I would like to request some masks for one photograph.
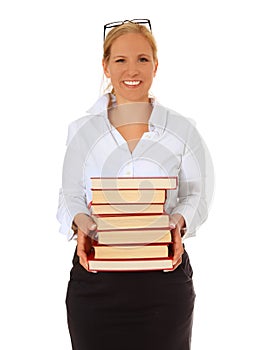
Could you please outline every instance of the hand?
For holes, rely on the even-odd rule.
[[[78,213],[80,214],[75,215],[73,223],[76,225],[78,230],[82,231],[83,234],[93,237],[96,232],[97,225],[96,224],[93,220],[93,217],[83,213]]]
[[[173,270],[164,270],[164,272],[168,272],[173,271],[181,264],[182,260],[182,256],[184,252],[184,248],[183,246],[181,234],[181,230],[185,225],[185,221],[182,215],[177,213],[178,214],[174,214],[170,215],[169,220],[169,225],[171,229],[172,241],[173,263]]]
[[[80,264],[88,271],[89,271],[88,266],[88,261],[87,257],[91,250],[92,246],[92,241],[96,232],[97,227],[95,223],[92,218],[86,214],[77,214],[74,218],[74,223],[77,227],[77,256],[78,254]]]
[[[87,257],[91,250],[92,246],[92,239],[87,235],[79,229],[78,228],[77,237],[77,256],[78,254],[80,264],[88,271],[88,259]]]

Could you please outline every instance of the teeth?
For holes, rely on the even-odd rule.
[[[140,81],[124,81],[124,84],[129,85],[133,85],[131,86],[138,85],[139,85]]]

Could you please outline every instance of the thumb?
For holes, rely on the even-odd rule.
[[[169,219],[169,227],[172,229],[176,228],[176,224],[171,216]]]
[[[88,230],[91,231],[92,231],[96,230],[97,226],[92,216],[87,216],[87,220],[86,225]]]
[[[95,239],[96,235],[97,225],[93,220],[94,219],[90,218],[90,221],[87,227],[88,229],[88,236],[94,239]]]
[[[95,230],[97,226],[95,222],[93,220],[89,225],[88,227],[90,231],[94,231]]]
[[[178,225],[178,223],[180,219],[181,215],[177,213],[173,214],[171,214],[169,218],[169,225],[171,229],[173,229],[177,227]]]

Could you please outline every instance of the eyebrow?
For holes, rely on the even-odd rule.
[[[120,55],[116,55],[112,57],[113,59],[121,57],[119,58],[125,58],[128,56],[122,55],[118,54]],[[138,54],[138,57],[144,56],[151,57],[151,55],[144,53],[140,53],[142,54]]]

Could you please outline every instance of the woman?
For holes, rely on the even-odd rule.
[[[67,234],[68,238],[77,237],[77,247],[73,261],[66,299],[69,328],[73,350],[102,350],[115,349],[122,350],[151,349],[190,350],[194,301],[195,297],[192,278],[192,271],[187,253],[181,240],[193,235],[197,228],[207,217],[209,198],[207,194],[207,180],[213,177],[207,173],[208,153],[197,131],[190,121],[176,113],[158,104],[154,99],[149,97],[149,90],[158,68],[157,50],[154,38],[141,20],[110,24],[104,27],[112,27],[104,42],[103,66],[104,74],[111,81],[112,92],[104,95],[100,98],[86,116],[72,123],[69,128],[68,145],[64,162],[63,181],[58,212],[58,218],[61,223],[61,232]],[[124,176],[178,176],[178,189],[169,191],[164,210],[170,215],[170,223],[173,245],[173,271],[109,272],[90,273],[88,269],[87,255],[91,247],[91,236],[97,228],[88,205],[91,200],[91,188],[90,179],[93,175],[99,177]]]

